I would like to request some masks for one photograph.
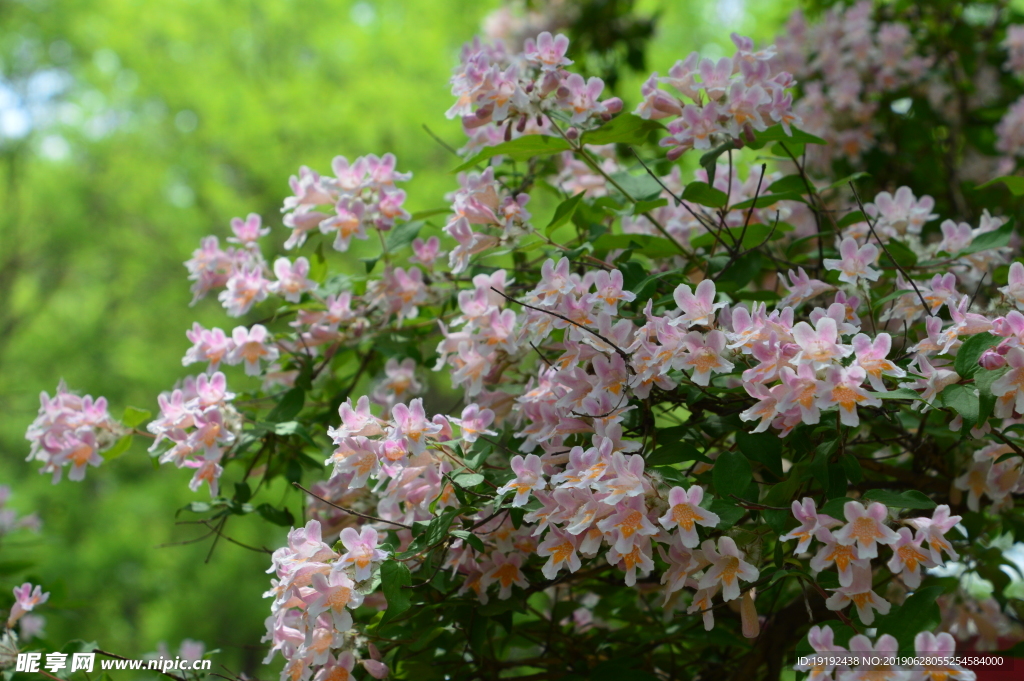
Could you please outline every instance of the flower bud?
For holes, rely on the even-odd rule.
[[[363,660],[360,662],[369,675],[375,679],[384,679],[388,677],[389,673],[389,669],[386,664],[377,660],[369,659],[371,660]]]
[[[620,97],[612,97],[602,102],[607,112],[613,114],[620,112],[623,107],[623,103]]]
[[[578,139],[579,135],[579,130],[575,127],[570,127],[566,132],[566,138],[570,140],[574,140]]]
[[[1006,359],[996,349],[990,348],[985,350],[979,359],[979,365],[983,368],[989,370],[993,370],[1001,368],[1006,365]]]

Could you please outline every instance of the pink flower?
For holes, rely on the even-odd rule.
[[[474,443],[481,435],[496,435],[496,432],[486,429],[494,422],[495,416],[493,411],[487,408],[482,409],[475,403],[471,403],[464,408],[460,419],[452,419],[461,429],[463,442]]]
[[[543,541],[537,548],[537,555],[542,557],[549,556],[548,560],[541,570],[547,579],[553,580],[563,567],[567,567],[570,573],[576,572],[581,567],[581,561],[577,554],[579,538],[556,527],[552,527]]]
[[[782,283],[789,292],[778,304],[779,308],[789,307],[795,307],[803,302],[823,293],[835,289],[835,287],[817,279],[811,279],[801,266],[795,273],[792,269],[788,271],[789,284],[782,278]]]
[[[599,522],[598,527],[606,536],[616,551],[622,554],[628,553],[642,537],[658,534],[658,528],[652,524],[647,516],[647,509],[642,498],[631,497],[616,504],[614,513]]]
[[[313,592],[312,599],[307,606],[307,612],[310,620],[315,621],[323,612],[329,612],[333,619],[334,627],[341,632],[351,629],[353,622],[349,609],[354,609],[362,603],[363,597],[355,588],[355,583],[344,573],[339,570],[333,570],[328,573],[318,572],[314,573],[310,579]]]
[[[841,423],[845,425],[856,426],[860,424],[857,408],[860,404],[868,406],[881,406],[881,400],[864,390],[861,386],[866,376],[865,370],[857,365],[849,367],[830,367],[827,372],[825,382],[817,402],[818,407],[827,408],[833,405],[839,405]]]
[[[496,491],[499,495],[515,489],[516,493],[512,503],[513,507],[520,507],[526,504],[531,490],[543,490],[546,484],[542,472],[542,462],[539,456],[529,454],[525,458],[520,455],[514,456],[511,461],[511,467],[516,476],[515,478]]]
[[[1014,347],[1009,349],[1005,356],[1007,363],[1011,366],[1010,370],[994,381],[991,386],[992,394],[997,397],[1004,397],[1008,401],[1012,401],[1014,410],[1018,413],[1024,413],[1024,348]]]
[[[232,333],[233,348],[228,355],[228,363],[233,365],[245,361],[245,373],[252,376],[259,375],[261,370],[261,360],[271,362],[277,359],[279,355],[278,349],[271,344],[272,338],[264,326],[257,324],[248,330],[243,326],[236,327]]]
[[[856,240],[851,237],[845,237],[839,245],[840,259],[824,259],[823,263],[826,269],[840,271],[840,281],[852,284],[856,284],[861,277],[874,282],[880,277],[881,271],[870,268],[878,256],[878,248],[871,243],[858,248]]]
[[[532,300],[549,302],[547,301],[572,293],[575,288],[575,283],[570,276],[570,264],[568,258],[562,257],[556,265],[551,259],[545,261],[541,269],[541,280],[533,291]]]
[[[792,333],[795,343],[800,347],[800,351],[793,359],[797,362],[813,362],[816,368],[821,368],[849,355],[853,352],[851,347],[838,343],[839,337],[836,321],[832,317],[824,316],[817,320],[816,327],[812,328],[807,322],[799,322],[793,326]]]
[[[895,544],[900,537],[895,532],[886,526],[883,522],[887,517],[887,509],[883,504],[875,502],[870,504],[867,509],[860,503],[856,501],[848,501],[844,506],[844,515],[849,523],[834,532],[835,538],[839,544],[849,546],[858,545],[858,559],[872,559],[877,557],[877,544]]]
[[[232,218],[230,225],[235,236],[227,239],[228,242],[237,243],[243,245],[255,244],[258,239],[270,233],[270,228],[262,228],[261,223],[261,218],[258,214],[250,213],[244,221],[240,218]]]
[[[688,333],[684,341],[684,346],[688,351],[683,357],[680,368],[688,368],[692,369],[691,379],[696,385],[705,386],[709,385],[711,373],[729,373],[735,365],[722,357],[727,344],[727,339],[723,331],[713,330],[704,335],[696,331]]]
[[[511,595],[511,591],[513,584],[522,588],[528,587],[528,583],[520,568],[522,564],[522,554],[514,553],[507,555],[496,551],[491,554],[492,566],[484,575],[481,580],[485,589],[495,582],[499,583],[499,600],[507,600]]]
[[[229,316],[236,317],[241,316],[248,312],[254,304],[266,299],[271,285],[263,276],[261,269],[257,266],[252,268],[242,268],[234,273],[226,282],[226,290],[222,291],[218,296]]]
[[[914,589],[921,585],[921,567],[929,568],[935,567],[936,563],[924,550],[921,546],[923,536],[914,537],[910,529],[903,526],[897,532],[899,539],[892,545],[893,557],[888,561],[887,566],[892,574],[902,573],[903,580],[907,587]]]
[[[14,587],[13,592],[15,601],[6,624],[8,629],[12,628],[17,621],[26,613],[32,611],[35,607],[44,603],[48,600],[50,594],[42,592],[41,586],[33,586],[30,582],[25,582],[19,587]]]
[[[627,458],[622,452],[615,452],[612,456],[604,479],[597,484],[598,490],[609,495],[604,500],[605,504],[611,505],[627,497],[633,497],[643,494],[646,484],[644,477],[644,458],[639,455],[631,455]]]
[[[853,569],[853,579],[850,586],[842,586],[833,593],[826,601],[826,607],[830,610],[836,611],[841,610],[852,602],[855,606],[862,622],[869,627],[874,621],[874,611],[884,615],[888,613],[892,605],[872,590],[872,574],[870,566],[863,566],[855,565]],[[851,650],[854,644],[851,640]]]
[[[593,77],[586,81],[578,74],[572,73],[567,76],[558,88],[557,92],[560,103],[563,107],[571,112],[570,119],[573,124],[586,122],[591,116],[605,113],[607,107],[598,100],[604,89],[604,82],[601,78]]]
[[[683,547],[694,548],[699,544],[699,538],[696,531],[697,524],[710,528],[716,527],[720,521],[720,516],[700,507],[700,503],[703,498],[703,490],[699,485],[695,485],[686,490],[680,487],[673,487],[668,494],[669,507],[664,516],[659,519],[659,523],[668,530],[678,527]]]
[[[443,256],[445,252],[440,250],[440,239],[436,236],[432,236],[426,241],[420,238],[416,238],[412,243],[413,256],[409,258],[409,262],[416,264],[420,264],[429,269],[439,257]]]
[[[878,334],[873,342],[866,334],[859,334],[853,338],[852,342],[857,364],[865,370],[868,379],[873,389],[877,391],[882,391],[886,389],[882,380],[883,375],[898,378],[905,377],[907,373],[886,358],[891,348],[891,336],[884,332]]]
[[[697,326],[710,327],[714,325],[715,312],[726,305],[725,303],[715,303],[716,289],[714,282],[707,278],[698,284],[694,293],[688,285],[682,284],[674,290],[673,297],[678,307],[684,313],[670,322],[673,327],[685,322],[687,327]]]
[[[910,519],[908,522],[916,529],[923,540],[928,542],[932,560],[938,564],[942,564],[942,552],[947,553],[951,559],[958,560],[959,556],[949,541],[945,538],[945,534],[960,522],[962,516],[956,515],[950,515],[950,507],[944,504],[938,506],[934,509],[932,518],[919,517]]]
[[[341,542],[348,551],[338,559],[338,565],[352,565],[355,569],[354,575],[357,581],[364,581],[371,577],[374,563],[382,562],[388,558],[389,552],[377,548],[378,534],[376,530],[369,526],[364,526],[359,533],[354,528],[348,527],[342,530],[340,537]]]
[[[274,262],[274,272],[278,280],[270,285],[269,289],[273,292],[284,297],[289,302],[298,303],[303,293],[314,289],[317,284],[307,278],[310,268],[308,260],[304,257],[298,257],[293,265],[288,258],[281,257]]]
[[[190,331],[186,331],[186,338],[194,344],[186,353],[182,361],[183,366],[198,362],[209,361],[207,371],[215,371],[221,361],[225,360],[228,355],[234,348],[232,340],[220,328],[206,329],[196,322]]]
[[[1020,309],[1024,309],[1024,264],[1015,261],[1010,266],[1007,286],[1001,287],[998,290],[1013,301],[1014,304]]]
[[[839,574],[839,582],[841,586],[851,586],[853,579],[853,567],[860,565],[870,566],[870,560],[858,560],[857,555],[857,547],[839,544],[831,531],[824,527],[819,527],[815,533],[815,537],[824,544],[824,545],[810,561],[809,564],[812,570],[819,572],[834,564]]]
[[[915,648],[918,657],[927,662],[928,658],[954,658],[956,654],[956,641],[950,633],[943,632],[936,635],[926,631],[916,635],[914,640]],[[920,678],[925,681],[975,681],[976,677],[975,673],[958,665],[940,664],[926,664],[916,666],[915,670],[920,674]],[[944,660],[934,659],[934,662],[943,662]]]
[[[565,57],[569,44],[569,40],[565,35],[559,34],[554,37],[547,30],[538,35],[536,41],[529,37],[524,43],[523,52],[527,61],[540,65],[543,71],[552,71],[562,66],[570,65],[574,62]]]
[[[717,551],[713,540],[706,540],[701,544],[705,557],[713,564],[699,581],[699,589],[705,589],[710,588],[718,584],[722,585],[723,600],[727,601],[739,598],[740,594],[739,581],[755,582],[759,575],[758,569],[743,560],[744,555],[740,552],[732,538],[724,536],[719,538]]]
[[[826,514],[818,514],[813,499],[809,497],[805,497],[800,501],[793,500],[791,508],[794,516],[801,524],[801,525],[780,538],[780,541],[786,541],[798,538],[799,542],[794,552],[798,554],[806,551],[818,528],[832,528],[842,523]]]
[[[427,420],[422,403],[422,398],[416,398],[410,402],[408,406],[400,403],[395,405],[392,410],[392,414],[395,425],[391,436],[395,438],[404,438],[409,444],[409,450],[414,454],[419,454],[426,451],[427,439],[441,432],[442,426]]]

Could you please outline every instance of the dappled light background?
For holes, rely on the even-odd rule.
[[[141,442],[97,476],[55,487],[24,460],[29,450],[23,433],[37,411],[39,391],[53,391],[61,377],[77,392],[108,396],[116,416],[128,405],[155,410],[155,397],[188,372],[181,364],[190,323],[223,324],[223,313],[213,299],[191,308],[184,262],[207,233],[227,235],[229,219],[257,211],[281,244],[287,235],[279,217],[288,179],[303,164],[326,170],[333,156],[393,152],[414,178],[407,186],[409,211],[436,209],[441,196],[454,188],[454,157],[423,128],[458,147],[463,139],[457,124],[443,117],[451,102],[448,79],[462,43],[471,39],[499,3],[425,0],[130,1],[0,0],[0,410],[0,483],[14,487],[13,508],[40,513],[42,532],[9,538],[0,552],[0,579],[32,562],[30,576],[53,592],[46,630],[48,640],[99,639],[107,649],[133,658],[154,650],[164,640],[173,653],[187,637],[223,651],[214,660],[236,671],[257,669],[268,603],[259,598],[268,585],[269,556],[210,539],[188,543],[204,533],[173,510],[209,495],[188,492],[186,471],[155,469]],[[662,71],[697,48],[707,56],[722,54],[733,30],[767,42],[798,3],[788,0],[668,0],[637,3],[639,14],[658,15],[657,33],[647,52],[647,68]],[[225,529],[229,537],[254,546],[277,547],[285,535],[257,519],[236,517]],[[615,87],[630,109],[638,100],[641,74],[626,74]],[[328,256],[361,267],[358,251]],[[238,366],[228,374],[242,388],[250,386]]]

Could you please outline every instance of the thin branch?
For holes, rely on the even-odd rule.
[[[394,521],[389,520],[369,515],[346,508],[336,504],[316,494],[305,488],[299,482],[292,482],[293,486],[336,509],[343,511],[349,514],[369,520],[388,524],[411,530],[413,529],[412,526]]]

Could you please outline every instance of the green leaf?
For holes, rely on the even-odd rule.
[[[750,249],[762,245],[771,234],[771,240],[781,238],[788,229],[781,224],[773,230],[771,226],[759,223],[747,225],[745,231],[742,225],[729,228],[720,232],[719,238],[731,247],[742,237],[741,246],[745,249]],[[709,232],[705,232],[691,239],[691,245],[695,248],[707,247],[717,242],[714,235]]]
[[[1007,246],[1013,233],[1014,222],[1009,221],[995,230],[981,234],[974,238],[971,244],[957,255],[961,256],[975,253],[995,248],[999,248]]]
[[[793,193],[802,194],[806,192],[807,186],[802,176],[798,174],[792,174],[783,177],[768,185],[768,190],[773,193]]]
[[[495,156],[503,156],[516,161],[525,161],[535,157],[547,156],[571,149],[568,142],[561,138],[545,135],[528,135],[498,145],[486,148],[451,171],[453,174],[467,170]]]
[[[987,370],[983,369],[976,372],[974,376],[975,386],[979,391],[979,424],[984,423],[988,417],[992,415],[996,401],[991,389],[992,383],[1005,373],[1007,369],[993,370]]]
[[[130,448],[133,441],[133,435],[126,435],[117,440],[111,448],[101,453],[102,458],[107,461],[115,459],[126,453]]]
[[[711,186],[704,182],[695,181],[688,184],[685,188],[681,197],[683,199],[704,206],[714,208],[721,208],[726,206],[728,199],[727,195],[723,192]]]
[[[946,590],[939,585],[917,589],[895,612],[880,619],[877,627],[878,635],[889,634],[895,637],[899,642],[901,650],[912,650],[914,638],[920,631],[929,631],[941,622],[941,617],[937,599]]]
[[[302,423],[295,421],[286,421],[272,424],[271,430],[276,434],[284,437],[297,436],[309,444],[313,445],[317,444],[312,439],[308,431]]]
[[[871,177],[870,173],[864,172],[857,172],[838,180],[818,191],[826,191],[831,189],[840,188],[840,187],[845,188],[849,185],[849,183],[865,177]]]
[[[403,587],[411,586],[412,580],[411,574],[407,566],[403,563],[392,560],[388,560],[381,565],[381,589],[387,601],[387,608],[379,622],[378,626],[383,626],[411,608],[411,602],[408,590]]]
[[[730,139],[710,151],[703,154],[699,161],[699,165],[706,170],[710,183],[713,183],[715,178],[718,158],[723,154],[736,149],[741,148],[734,139]]]
[[[723,499],[729,499],[731,495],[742,496],[753,478],[750,464],[746,457],[741,453],[733,451],[725,451],[716,459],[712,472],[712,477],[717,495]]]
[[[709,462],[706,456],[698,451],[693,445],[683,442],[676,442],[658,447],[646,460],[646,465],[651,467],[672,465],[686,461],[696,461]]]
[[[913,267],[917,264],[917,255],[906,245],[900,241],[895,240],[891,240],[886,243],[886,248],[883,252],[883,256],[889,256],[897,264],[905,269]]]
[[[634,204],[631,213],[633,215],[640,215],[668,205],[668,200],[664,198],[658,198],[653,200],[639,201]]]
[[[152,414],[149,410],[136,408],[128,405],[125,410],[121,420],[123,424],[129,428],[134,428],[151,418]]]
[[[733,503],[722,499],[714,498],[706,509],[719,516],[720,522],[715,530],[726,530],[734,526],[743,516],[747,511]]]
[[[980,411],[980,405],[979,398],[974,387],[960,384],[952,384],[943,389],[938,398],[942,405],[950,408],[963,417],[963,428],[962,432],[966,432],[977,424]]]
[[[910,490],[899,493],[887,490],[879,489],[873,489],[868,491],[864,494],[864,498],[895,508],[920,509],[931,509],[936,507],[936,503],[919,491],[914,490]]]
[[[459,513],[453,509],[447,509],[439,516],[432,519],[427,526],[423,539],[427,547],[441,542],[448,535],[449,529],[454,519]]]
[[[625,171],[612,174],[612,179],[628,194],[630,199],[634,201],[648,201],[659,197],[663,190],[658,181],[646,173],[642,174],[632,174]]]
[[[839,497],[828,500],[821,508],[819,513],[841,520],[845,517],[844,512],[846,503],[852,501],[857,501],[846,497]]]
[[[737,259],[723,272],[715,276],[715,282],[717,289],[723,292],[730,293],[742,288],[754,279],[760,272],[766,260],[760,251],[753,250]]]
[[[471,532],[464,530],[451,530],[450,534],[455,537],[461,539],[478,551],[485,552],[485,547],[482,540],[476,535]]]
[[[1000,342],[1003,338],[984,332],[975,335],[964,341],[957,353],[954,364],[955,371],[963,379],[971,378],[981,368],[978,362],[984,351]]]
[[[756,206],[762,208],[768,207],[777,202],[782,201],[792,201],[805,202],[805,199],[799,194],[791,192],[780,193],[761,195],[730,206],[730,210],[734,210],[745,209]]]
[[[237,482],[234,484],[235,490],[235,498],[238,502],[243,504],[249,501],[251,497],[251,490],[248,484],[244,482]]]
[[[748,458],[762,464],[777,477],[781,479],[783,475],[782,464],[782,441],[772,433],[748,433],[744,431],[736,431],[736,443],[741,452]]]
[[[755,132],[755,141],[746,145],[753,149],[761,149],[770,142],[816,144],[825,145],[826,141],[818,137],[805,132],[791,126],[792,135],[787,135],[781,124],[777,124],[762,131]]]
[[[584,192],[580,192],[559,204],[555,211],[551,221],[544,232],[549,236],[558,228],[567,223],[572,217],[581,201],[584,199]]]
[[[908,399],[913,400],[919,400],[923,398],[918,393],[910,389],[904,388],[899,388],[894,390],[874,392],[870,394],[882,400]]]
[[[386,242],[386,247],[389,252],[395,252],[411,244],[418,235],[425,222],[418,220],[411,220],[398,225],[389,231]]]
[[[644,144],[651,132],[664,129],[664,125],[653,120],[644,119],[630,113],[623,113],[610,120],[597,129],[583,133],[580,140],[582,144],[593,145],[603,145],[613,143],[632,145]]]
[[[470,488],[475,486],[484,482],[484,476],[476,473],[464,473],[452,478],[455,484],[465,488]]]
[[[851,225],[866,221],[866,217],[862,211],[858,210],[846,215],[837,222],[837,226],[840,228],[844,228]]]
[[[290,421],[300,412],[304,404],[304,395],[305,391],[299,387],[294,387],[284,394],[280,401],[271,411],[267,416],[267,420],[274,423]]]
[[[1019,196],[1024,195],[1024,177],[1020,176],[1002,176],[989,181],[977,186],[976,189],[982,189],[990,187],[997,183],[1001,183],[1005,185],[1014,196]]]
[[[326,280],[328,269],[326,259],[323,253],[323,241],[320,240],[310,261],[309,279],[313,280],[319,284],[323,284]]]
[[[627,249],[632,248],[634,252],[653,258],[671,257],[680,253],[680,249],[677,245],[665,238],[638,234],[604,234],[593,242],[595,252],[602,253],[617,249]]]
[[[287,508],[281,509],[276,508],[267,503],[262,503],[256,507],[256,512],[267,521],[279,526],[290,527],[294,526],[294,519],[291,513]]]

